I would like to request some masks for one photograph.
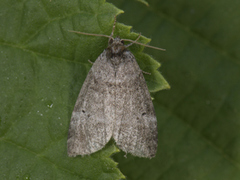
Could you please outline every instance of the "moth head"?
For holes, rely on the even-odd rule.
[[[112,54],[119,54],[123,52],[126,48],[124,44],[124,42],[118,35],[117,37],[113,39],[114,38],[110,38],[109,41],[108,46],[107,50],[108,49],[110,50]]]

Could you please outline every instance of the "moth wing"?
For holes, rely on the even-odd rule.
[[[95,152],[103,148],[110,139],[112,135],[113,119],[111,109],[111,104],[105,102],[110,102],[108,92],[112,90],[105,86],[104,78],[111,76],[115,72],[111,72],[111,69],[104,67],[108,65],[105,62],[105,50],[97,59],[90,70],[81,89],[72,114],[69,130],[67,143],[69,156],[84,155],[90,154]]]
[[[155,156],[157,149],[157,122],[153,104],[151,98],[148,88],[141,70],[138,65],[133,55],[129,50],[125,54],[125,62],[120,66],[116,75],[116,120],[114,123],[113,138],[115,139],[116,143],[120,149],[127,153],[130,153],[136,156],[142,157],[146,157],[151,158]]]

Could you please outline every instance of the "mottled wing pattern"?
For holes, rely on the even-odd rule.
[[[113,138],[115,139],[116,143],[120,149],[127,153],[130,153],[136,156],[142,157],[146,157],[151,158],[155,156],[157,148],[157,122],[153,105],[146,83],[141,70],[138,65],[133,55],[130,51],[126,51],[123,55],[122,63],[120,64],[117,72],[116,73],[116,112],[113,133]]]
[[[114,98],[112,98],[111,93],[114,93],[114,87],[108,87],[107,83],[105,83],[109,81],[109,78],[113,78],[115,73],[113,68],[109,67],[106,58],[106,52],[104,51],[97,59],[90,70],[80,92],[72,114],[69,130],[67,143],[68,147],[68,156],[85,155],[90,154],[95,152],[103,148],[110,139],[112,135],[113,124],[114,114],[111,102],[115,103],[114,102]]]

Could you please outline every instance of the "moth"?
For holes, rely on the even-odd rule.
[[[71,32],[87,35],[109,37],[108,46],[100,55],[93,64],[85,80],[81,89],[72,113],[67,142],[68,152],[68,156],[88,155],[98,151],[104,147],[112,137],[115,141],[117,146],[123,151],[131,154],[135,156],[150,158],[155,156],[157,149],[158,142],[157,121],[154,108],[148,88],[144,78],[143,73],[136,61],[135,57],[127,48],[134,43],[161,50],[163,49],[147,45],[137,42],[140,36],[134,41],[127,39],[120,39],[120,37],[113,38],[116,21],[116,16],[115,19],[112,32],[110,36],[99,34],[94,34],[72,31]],[[124,41],[130,41],[130,44],[124,46]]]

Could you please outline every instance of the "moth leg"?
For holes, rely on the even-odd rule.
[[[90,62],[93,66],[94,63],[90,60],[88,58],[88,62]]]
[[[114,33],[116,22],[116,15],[114,18],[114,22],[112,31],[110,36],[109,41],[112,39]]]
[[[142,73],[149,75],[151,75],[151,73],[143,71],[144,70],[140,70],[142,71]]]
[[[126,48],[130,46],[139,40],[139,39],[141,35],[141,33],[139,33],[139,35],[137,39],[131,43],[130,43],[124,47],[126,47]]]

